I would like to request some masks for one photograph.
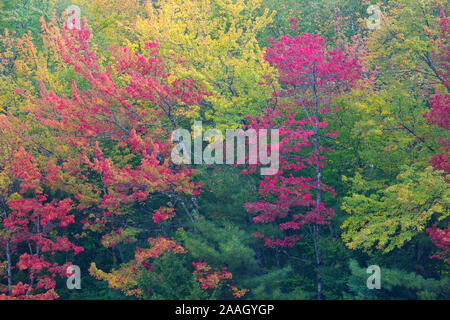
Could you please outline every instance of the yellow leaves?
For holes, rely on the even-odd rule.
[[[414,236],[428,227],[433,217],[442,220],[449,216],[448,208],[449,202],[449,193],[447,184],[439,173],[434,171],[430,168],[402,167],[402,173],[398,175],[396,183],[386,188],[379,188],[378,196],[366,196],[363,188],[359,186],[363,181],[358,175],[352,179],[354,189],[361,190],[360,193],[355,193],[350,197],[344,198],[342,209],[350,214],[341,226],[344,231],[342,236],[348,247],[355,249],[360,248],[367,250],[375,248],[388,252],[397,247],[401,247]]]
[[[18,200],[22,199],[22,196],[18,193],[16,192],[12,194],[8,197],[8,201],[13,200]]]
[[[153,239],[149,238],[149,244],[153,247],[149,249],[136,250],[135,254],[135,259],[127,263],[122,264],[119,269],[113,269],[108,273],[97,268],[95,262],[92,262],[88,272],[98,280],[102,280],[107,282],[110,288],[121,290],[125,295],[132,296],[141,297],[142,292],[138,287],[138,280],[140,276],[139,267],[142,267],[143,263],[150,258],[157,258],[167,252],[172,252],[180,254],[186,253],[185,249],[177,244],[172,240],[161,237]]]
[[[196,105],[192,106],[189,106],[189,108],[183,109],[179,109],[176,114],[177,116],[181,115],[186,117],[187,118],[195,119],[196,118],[199,116],[200,106]]]
[[[1,171],[3,172],[0,172],[0,193],[3,193],[3,191],[7,191],[8,190],[10,185],[11,185],[11,181],[9,177],[5,171]]]
[[[410,198],[411,195],[409,191],[405,188],[400,188],[398,192],[398,195],[397,200],[400,202],[408,202]]]
[[[379,128],[378,128],[371,130],[371,132],[372,134],[381,136],[383,133],[383,131]]]
[[[162,56],[181,59],[183,63],[175,66],[171,71],[174,77],[191,77],[201,82],[214,96],[207,99],[213,105],[204,110],[204,114],[214,120],[216,126],[231,127],[238,123],[246,115],[258,113],[257,106],[265,105],[265,101],[271,98],[271,89],[258,85],[264,75],[274,73],[264,59],[264,53],[258,45],[256,34],[270,23],[275,13],[266,8],[262,12],[262,0],[226,0],[214,1],[210,0],[196,1],[161,0],[157,9],[148,5],[146,17],[137,17],[135,27],[128,30],[141,41],[147,41],[151,39],[160,43],[160,52]],[[198,112],[187,113],[187,117],[196,117]],[[219,10],[224,12],[218,17],[215,5],[219,6]],[[240,100],[244,95],[247,99]]]

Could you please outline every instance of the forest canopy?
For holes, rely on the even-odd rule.
[[[95,299],[197,300],[222,299],[290,300],[317,299],[450,299],[450,266],[450,177],[449,10],[447,0],[403,0],[371,2],[366,0],[70,0],[3,0],[0,4],[0,300]],[[368,266],[381,270],[381,285],[370,286]]]

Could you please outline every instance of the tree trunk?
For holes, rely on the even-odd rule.
[[[319,209],[321,203],[322,193],[322,177],[321,168],[318,163],[319,159],[318,158],[320,154],[320,143],[319,128],[318,124],[319,120],[319,100],[317,92],[316,81],[317,80],[315,67],[314,65],[313,72],[313,85],[315,116],[315,124],[313,125],[314,137],[313,135],[314,153],[317,158],[315,166],[316,174],[317,187],[316,202],[316,209]],[[315,224],[313,227],[313,233],[312,237],[314,242],[314,246],[316,258],[317,286],[317,300],[323,300],[322,289],[322,283],[321,272],[322,260],[319,246],[320,236],[320,225]]]
[[[319,246],[320,234],[320,226],[318,225],[314,225],[313,228],[313,236],[314,246],[316,258],[316,262],[317,284],[317,299],[319,300],[323,300],[322,289],[322,285],[321,270],[322,262],[320,250]]]
[[[8,295],[11,296],[12,294],[12,273],[11,268],[12,264],[11,257],[11,252],[10,241],[8,238],[6,241],[6,246],[5,251],[6,249],[7,265],[7,271],[8,291]],[[3,198],[4,197],[0,197],[2,208],[3,206],[3,218],[6,219],[8,218],[7,209],[6,204]]]
[[[8,295],[11,296],[12,294],[12,281],[11,262],[10,243],[10,242],[8,239],[6,242],[6,247],[7,265],[7,270],[8,288]]]
[[[312,237],[313,239],[316,258],[317,280],[317,300],[323,300],[322,292],[322,288],[321,269],[322,262],[320,250],[319,246],[320,236],[320,225],[315,224],[313,227],[313,232]],[[318,210],[321,203],[322,192],[321,183],[321,169],[317,163],[316,166],[316,173],[317,185],[316,206]],[[314,138],[314,142],[315,150],[317,157],[319,154],[319,143],[317,134]]]

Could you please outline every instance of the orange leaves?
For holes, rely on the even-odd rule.
[[[244,296],[248,291],[249,293],[249,290],[247,289],[238,289],[238,288],[234,286],[230,286],[231,289],[233,293],[233,296],[236,298],[240,298]]]
[[[141,297],[141,291],[138,287],[138,280],[140,277],[140,271],[148,265],[147,262],[150,258],[158,258],[163,254],[168,252],[181,253],[185,253],[184,248],[177,244],[173,240],[162,237],[150,238],[148,240],[152,248],[148,249],[137,249],[135,255],[135,259],[126,264],[122,264],[120,269],[116,270],[111,270],[111,272],[107,273],[97,268],[95,262],[91,263],[91,266],[89,270],[90,274],[99,280],[108,281],[109,287],[120,290],[129,296]]]
[[[200,283],[200,287],[205,290],[210,289],[214,289],[218,288],[219,284],[226,281],[232,279],[232,273],[228,271],[226,267],[223,267],[221,271],[214,271],[207,263],[201,262],[193,262],[192,264],[195,268],[194,275],[197,276],[196,280]],[[230,284],[226,284],[230,289],[232,293],[235,298],[240,298],[246,294],[250,290],[246,289],[240,289]]]
[[[150,258],[156,258],[167,252],[181,253],[185,253],[184,248],[177,244],[172,240],[162,237],[156,238],[149,238],[148,240],[150,245],[153,246],[151,249],[143,249],[137,248],[135,255],[135,260],[138,264],[142,264],[146,260]]]
[[[195,275],[197,275],[197,279],[200,283],[201,288],[206,289],[213,288],[217,288],[220,282],[227,279],[232,279],[232,274],[226,270],[226,267],[223,268],[222,271],[212,271],[212,268],[208,264],[199,262],[197,263],[193,262],[193,264],[196,269],[194,272]]]
[[[119,243],[131,243],[136,241],[136,239],[135,235],[139,233],[139,230],[134,228],[119,228],[118,230],[114,230],[111,232],[103,236],[101,240],[102,244],[107,248],[112,247],[118,244]]]
[[[103,280],[108,282],[109,287],[114,289],[118,289],[128,296],[133,296],[140,297],[140,291],[137,287],[137,283],[139,272],[134,263],[123,264],[119,270],[112,270],[111,273],[107,273],[97,268],[96,263],[92,261],[89,271],[90,275],[94,277],[99,280]]]

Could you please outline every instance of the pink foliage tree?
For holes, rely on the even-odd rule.
[[[252,219],[256,223],[278,223],[281,230],[287,233],[284,239],[258,233],[254,236],[265,238],[265,245],[276,249],[280,247],[292,247],[302,238],[300,229],[307,228],[314,244],[317,273],[317,298],[322,300],[322,285],[321,274],[322,260],[319,244],[321,226],[329,224],[334,214],[333,209],[327,207],[323,197],[325,193],[335,194],[334,190],[323,182],[322,170],[326,163],[325,153],[333,150],[324,146],[324,139],[334,139],[338,133],[327,130],[328,122],[322,119],[324,114],[337,111],[332,108],[333,98],[354,86],[360,77],[361,70],[357,60],[351,54],[335,49],[329,50],[325,44],[325,38],[319,35],[305,34],[296,37],[284,36],[277,42],[271,40],[272,46],[268,48],[264,58],[279,70],[279,81],[283,87],[283,91],[275,92],[274,96],[280,103],[272,108],[267,108],[264,115],[251,118],[249,127],[256,129],[279,129],[280,141],[278,148],[280,153],[280,168],[277,174],[265,177],[259,187],[261,200],[244,205],[247,211],[257,215]],[[271,84],[268,76],[266,85]]]

